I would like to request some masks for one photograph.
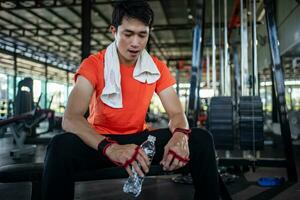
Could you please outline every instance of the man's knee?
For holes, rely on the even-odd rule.
[[[213,147],[214,149],[214,145],[213,138],[210,132],[204,129],[198,128],[193,128],[192,131],[190,139],[192,144],[195,145],[199,145],[200,148],[200,146]]]

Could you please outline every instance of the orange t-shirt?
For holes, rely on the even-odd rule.
[[[146,128],[145,117],[154,92],[158,93],[171,86],[176,82],[170,73],[166,65],[155,57],[152,57],[155,64],[160,72],[161,76],[155,83],[150,84],[146,83],[142,83],[134,79],[133,76],[134,65],[130,66],[120,65],[122,96],[123,108],[113,108],[103,103],[100,96],[105,85],[104,76],[104,56],[106,49],[94,55],[92,55],[85,59],[81,64],[75,75],[75,82],[79,74],[80,75],[85,77],[91,83],[94,88],[94,90],[89,107],[90,114],[87,121],[94,127],[99,134],[131,134],[142,131]]]

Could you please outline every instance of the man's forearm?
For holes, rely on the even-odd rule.
[[[177,128],[182,128],[186,129],[189,128],[188,122],[186,117],[184,113],[180,113],[176,114],[172,115],[174,116],[170,116],[169,127],[170,131],[172,132]]]
[[[99,142],[103,140],[104,138],[105,137],[101,135],[96,132],[97,131],[93,129],[86,119],[82,116],[64,116],[62,126],[65,131],[70,132],[71,132],[77,135],[82,139],[84,143],[97,150]]]

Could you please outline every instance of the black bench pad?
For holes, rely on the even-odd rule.
[[[43,163],[27,163],[23,164],[14,164],[0,167],[0,182],[4,183],[17,182],[29,182],[40,181],[42,176],[43,168],[44,167]],[[120,167],[113,167],[111,168],[106,168],[97,170],[89,171],[84,171],[76,173],[75,178],[74,176],[74,181],[81,181],[100,180],[111,179],[124,178],[129,177],[125,169]],[[179,170],[171,172],[172,173],[163,171],[161,166],[155,165],[151,167],[149,173],[146,175],[151,176],[181,173],[189,170],[187,168],[183,168]]]
[[[43,163],[26,163],[24,164],[16,164],[8,165],[0,167],[0,182],[4,183],[17,182],[37,181],[41,179],[43,168]]]

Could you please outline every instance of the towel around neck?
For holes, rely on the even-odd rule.
[[[104,64],[104,76],[105,86],[100,97],[103,102],[107,105],[113,108],[123,108],[122,97],[121,83],[120,64],[118,55],[117,50],[116,42],[115,41],[109,45],[105,53]],[[151,57],[145,49],[139,56],[134,68],[133,74],[133,78],[139,82],[146,83],[150,84],[156,82],[160,77],[160,73],[156,65]]]

